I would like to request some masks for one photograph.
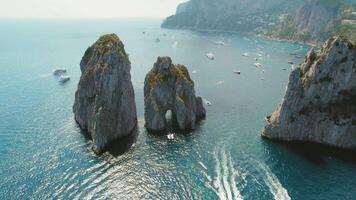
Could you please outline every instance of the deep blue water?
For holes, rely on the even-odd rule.
[[[185,31],[164,30],[159,28],[160,20],[29,20],[25,21],[1,20],[0,28],[0,199],[216,199],[334,199],[356,199],[356,164],[352,156],[344,156],[345,152],[302,144],[292,145],[281,144],[262,139],[260,133],[264,125],[264,117],[272,112],[283,96],[291,67],[287,62],[293,60],[298,63],[301,59],[295,59],[289,54],[297,50],[305,53],[309,47],[248,37],[218,34],[207,34]],[[80,75],[79,62],[86,49],[103,33],[117,33],[124,43],[132,64],[131,75],[135,90],[139,118],[140,132],[135,145],[123,155],[115,156],[108,154],[97,156],[90,149],[91,143],[82,133],[74,122],[72,110],[74,95]],[[168,141],[165,137],[147,133],[143,127],[143,80],[158,56],[171,56],[174,63],[184,64],[188,67],[195,82],[197,94],[211,101],[213,105],[207,107],[207,119],[200,124],[197,130],[187,135],[178,135],[174,141]],[[71,81],[65,84],[59,84],[57,79],[50,74],[55,67],[63,67],[68,69]],[[261,47],[264,73],[253,65]],[[208,60],[205,55],[210,52],[214,53],[217,58],[213,61]],[[218,40],[225,40],[226,46],[214,45]],[[232,70],[241,70],[241,75],[233,74]],[[249,57],[240,56],[245,52],[249,52]],[[160,43],[154,42],[157,37],[161,39]]]

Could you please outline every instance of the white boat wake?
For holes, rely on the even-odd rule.
[[[234,163],[229,153],[227,153],[225,149],[224,149],[219,152],[214,152],[215,166],[214,177],[212,182],[213,186],[208,185],[210,189],[212,189],[221,200],[243,200],[236,179],[241,178],[238,170],[234,168]],[[204,174],[211,185],[211,178],[205,171],[204,170]]]

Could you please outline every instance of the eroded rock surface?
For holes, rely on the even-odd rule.
[[[303,64],[298,68],[292,71],[287,90],[282,102],[268,120],[266,127],[263,131],[262,135],[268,138],[292,141],[307,141],[320,143],[343,148],[356,149],[356,46],[349,41],[341,37],[334,37],[326,42],[322,48],[317,52],[310,50],[307,55]]]
[[[130,73],[131,65],[123,45],[118,36],[114,34],[102,36],[90,47],[86,51],[81,61],[80,65],[82,74],[80,80],[77,91],[75,95],[75,102],[73,108],[75,119],[82,129],[86,130],[90,135],[93,141],[93,151],[100,153],[113,141],[134,133],[137,126],[137,120],[136,107],[133,87],[131,81],[131,77]]]
[[[145,127],[151,131],[162,131],[166,129],[167,124],[165,114],[169,109],[172,113],[172,117],[173,119],[181,130],[190,130],[195,129],[197,121],[205,117],[206,113],[204,106],[203,108],[202,98],[195,96],[194,82],[190,77],[189,73],[186,67],[178,64],[176,65],[172,64],[171,58],[167,57],[158,57],[157,61],[154,65],[152,70],[146,75],[144,91],[145,99],[145,120],[146,122]]]

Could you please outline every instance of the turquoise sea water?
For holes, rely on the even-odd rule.
[[[264,125],[264,117],[272,112],[283,96],[291,67],[287,62],[292,60],[298,63],[302,60],[289,55],[296,50],[305,53],[309,47],[248,37],[219,34],[206,34],[187,31],[164,30],[159,28],[160,20],[30,20],[24,21],[2,20],[0,27],[0,199],[276,199],[356,199],[356,161],[345,152],[302,144],[285,145],[262,139],[260,133]],[[132,64],[131,75],[135,90],[139,118],[140,132],[135,145],[122,155],[114,156],[108,153],[97,157],[90,149],[91,143],[79,129],[74,121],[72,110],[74,95],[80,75],[79,62],[86,49],[103,33],[117,33],[124,43]],[[174,63],[186,64],[195,82],[197,93],[214,104],[207,107],[207,117],[192,134],[179,135],[172,142],[163,136],[148,134],[143,127],[143,80],[158,56],[171,56]],[[67,68],[72,81],[61,85],[51,73],[55,67]],[[254,66],[257,48],[261,49],[264,72]],[[214,61],[208,60],[205,55],[211,52],[217,57]],[[220,46],[213,43],[222,39],[227,46]],[[241,75],[233,74],[232,70],[241,70]],[[249,52],[249,57],[240,56],[245,52]],[[162,40],[158,43],[154,42],[157,37]]]

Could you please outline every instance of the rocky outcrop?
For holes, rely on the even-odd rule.
[[[242,0],[190,0],[190,1],[180,4],[177,8],[176,14],[166,18],[162,25],[163,28],[184,29],[210,31],[233,32],[239,32],[244,33],[257,32],[268,28],[273,24],[279,22],[279,15],[284,13],[293,11],[302,4],[305,0],[248,0],[250,1]]]
[[[274,112],[267,120],[267,124],[262,134],[266,138],[276,139],[290,141],[307,141],[325,144],[338,147],[356,149],[356,46],[346,39],[339,37],[334,37],[326,42],[322,48],[317,52],[310,50],[307,55],[303,64],[292,71],[286,93],[281,103]]]
[[[135,100],[133,87],[131,81],[130,69],[131,65],[127,55],[124,49],[124,45],[115,34],[101,36],[91,47],[86,50],[80,64],[82,74],[79,83],[77,91],[75,95],[75,102],[73,108],[75,119],[81,128],[87,131],[90,135],[93,141],[93,150],[98,153],[103,152],[108,145],[115,140],[134,133],[137,126],[137,118]]]
[[[197,120],[204,118],[206,113],[201,98],[195,96],[194,82],[190,77],[189,73],[186,67],[178,64],[176,65],[172,64],[171,58],[167,57],[158,57],[157,61],[154,65],[152,70],[146,75],[144,88],[145,110],[145,120],[146,122],[145,127],[150,131],[162,131],[166,129],[167,123],[165,115],[169,109],[172,113],[172,118],[181,130],[191,130],[195,128]]]

